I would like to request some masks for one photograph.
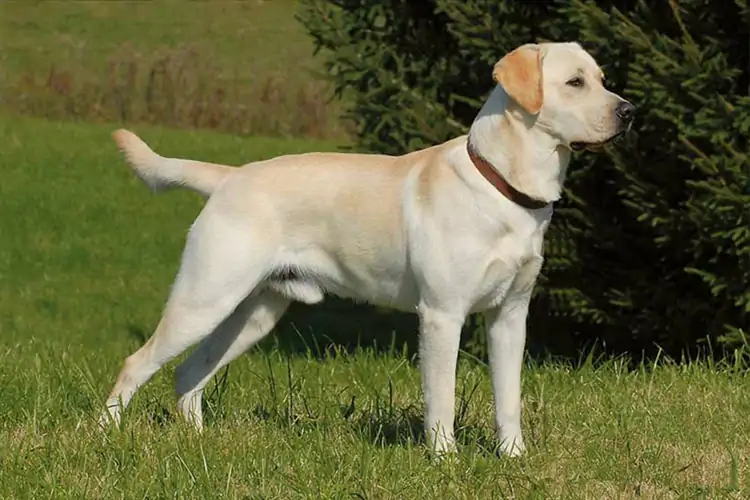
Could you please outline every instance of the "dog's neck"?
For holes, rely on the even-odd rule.
[[[486,161],[512,189],[533,200],[549,203],[556,201],[560,198],[564,180],[570,158],[570,150],[549,134],[535,125],[536,117],[531,117],[525,113],[510,99],[501,87],[497,85],[475,119],[468,134],[468,146],[474,150],[480,158]]]

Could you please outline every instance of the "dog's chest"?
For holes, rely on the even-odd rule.
[[[523,233],[510,233],[498,238],[488,254],[483,267],[480,271],[480,277],[472,309],[476,312],[498,306],[509,294],[522,293],[532,287],[538,274],[543,259],[542,254],[544,233],[547,225],[543,224],[538,227]]]

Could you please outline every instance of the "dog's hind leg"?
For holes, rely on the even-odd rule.
[[[107,401],[107,408],[100,421],[103,425],[110,421],[119,423],[121,411],[129,402],[136,390],[167,362],[210,334],[226,319],[263,279],[272,251],[268,244],[254,245],[257,235],[253,235],[248,227],[231,218],[227,219],[211,209],[210,202],[193,225],[188,236],[180,268],[162,317],[152,337],[137,351],[126,359]]]
[[[260,296],[247,298],[230,317],[219,326],[216,331],[202,341],[200,345],[177,368],[175,373],[179,412],[200,431],[203,425],[202,410],[202,394],[205,387],[212,377],[221,369],[246,351],[270,332],[289,306],[290,300],[273,291],[268,290],[261,292]]]

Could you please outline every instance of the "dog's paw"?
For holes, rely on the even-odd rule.
[[[98,421],[98,425],[100,429],[104,430],[108,429],[112,427],[119,427],[120,423],[120,417],[118,409],[114,409],[106,408],[100,415]]]
[[[522,436],[518,435],[519,436],[507,436],[501,439],[497,452],[498,457],[518,457],[524,455],[526,450]]]
[[[457,451],[457,447],[453,436],[446,436],[442,434],[430,433],[430,434],[427,440],[429,453],[437,460],[443,460],[449,457],[456,455]]]

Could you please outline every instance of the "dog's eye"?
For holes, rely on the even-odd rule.
[[[567,85],[574,87],[581,87],[585,84],[583,78],[579,77],[574,77],[566,82]]]

